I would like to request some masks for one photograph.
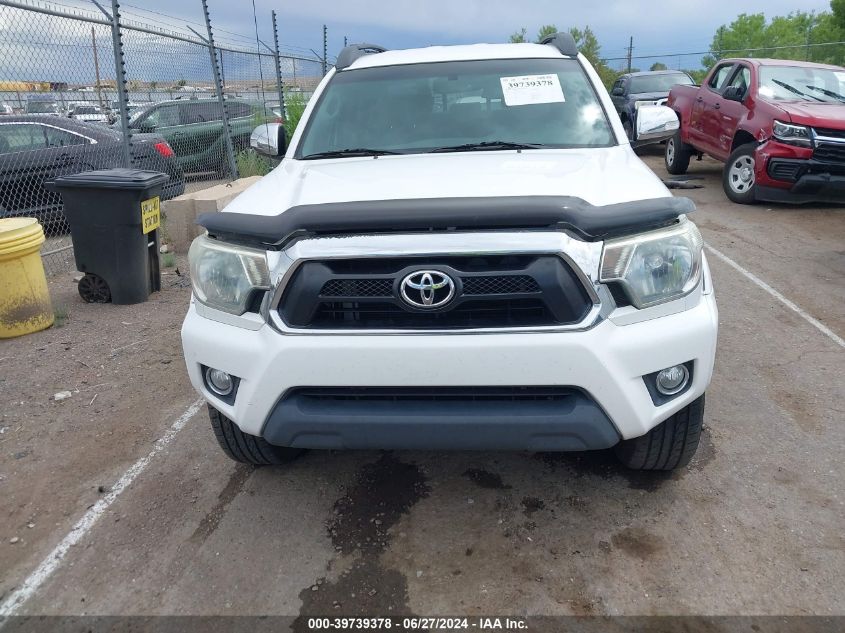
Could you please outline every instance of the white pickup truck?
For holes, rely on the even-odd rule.
[[[348,46],[317,89],[289,143],[280,124],[264,124],[253,133],[253,147],[282,158],[280,165],[219,213],[201,215],[199,222],[208,232],[193,242],[189,253],[193,295],[181,334],[191,383],[208,402],[212,427],[224,451],[236,461],[278,465],[306,449],[403,449],[569,451],[613,448],[623,463],[634,469],[667,470],[686,465],[697,448],[717,340],[717,309],[700,233],[686,215],[695,209],[690,199],[675,198],[634,153],[601,80],[567,34],[556,34],[541,44],[486,44],[390,51],[371,45]],[[669,137],[677,128],[677,117],[661,105],[640,108],[636,133],[641,140]]]

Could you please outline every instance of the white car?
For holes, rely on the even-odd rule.
[[[674,197],[634,153],[599,76],[565,33],[538,44],[475,45],[391,51],[368,45],[347,47],[319,86],[288,145],[282,125],[261,124],[252,135],[252,146],[266,154],[285,155],[279,166],[220,212],[198,218],[208,233],[194,240],[189,253],[193,294],[181,335],[191,383],[208,402],[212,427],[223,450],[234,460],[256,464],[280,464],[306,449],[418,449],[564,451],[613,448],[623,463],[634,469],[667,470],[686,465],[697,448],[717,340],[717,308],[699,231],[686,215],[695,209],[690,199]],[[640,137],[667,137],[678,128],[675,114],[660,106],[643,106],[637,123]]]
[[[85,104],[72,106],[68,111],[68,117],[79,121],[95,123],[108,123],[109,119],[108,114],[97,105]]]

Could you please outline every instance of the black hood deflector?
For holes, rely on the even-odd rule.
[[[295,206],[278,215],[272,216],[232,213],[203,213],[196,220],[213,238],[268,250],[280,250],[296,240],[304,238],[369,234],[407,233],[441,231],[541,230],[566,230],[587,241],[594,241],[627,235],[670,225],[681,215],[693,212],[696,206],[690,199],[681,197],[665,197],[600,206],[593,206],[580,198],[564,196],[530,196],[526,197],[465,197],[361,201]]]

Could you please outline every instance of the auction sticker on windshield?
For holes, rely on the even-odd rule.
[[[160,227],[161,214],[160,211],[160,198],[157,196],[150,199],[141,201],[142,228],[144,235]]]
[[[504,77],[500,78],[505,104],[509,106],[516,106],[533,104],[554,103],[564,102],[565,98],[557,74],[543,74],[526,76]]]

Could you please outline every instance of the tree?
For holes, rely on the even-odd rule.
[[[556,34],[559,31],[555,25],[550,24],[548,25],[543,25],[538,31],[536,39],[536,43],[539,43],[548,36]]]
[[[831,0],[831,7],[833,22],[833,24],[837,27],[845,34],[845,0]]]
[[[605,61],[601,56],[601,48],[597,38],[592,30],[589,26],[585,26],[583,30],[576,27],[570,28],[570,34],[573,38],[580,53],[584,55],[590,62],[606,87],[610,88],[619,76],[619,73],[608,67]]]
[[[526,41],[527,29],[523,26],[520,31],[515,32],[511,35],[509,39],[510,43],[525,43]]]
[[[784,59],[795,59],[833,63],[845,62],[845,49],[842,45],[822,46],[816,45],[826,42],[836,42],[845,33],[837,23],[836,13],[823,12],[818,14],[802,11],[797,11],[784,16],[777,16],[768,21],[763,13],[753,14],[741,14],[730,24],[719,27],[711,42],[710,51],[702,60],[703,66],[710,67],[723,57],[772,57]],[[834,11],[841,5],[845,12],[845,0],[832,0],[831,6]]]
[[[659,71],[668,70],[668,67],[664,64],[660,62],[656,62],[650,67],[650,71]]]

